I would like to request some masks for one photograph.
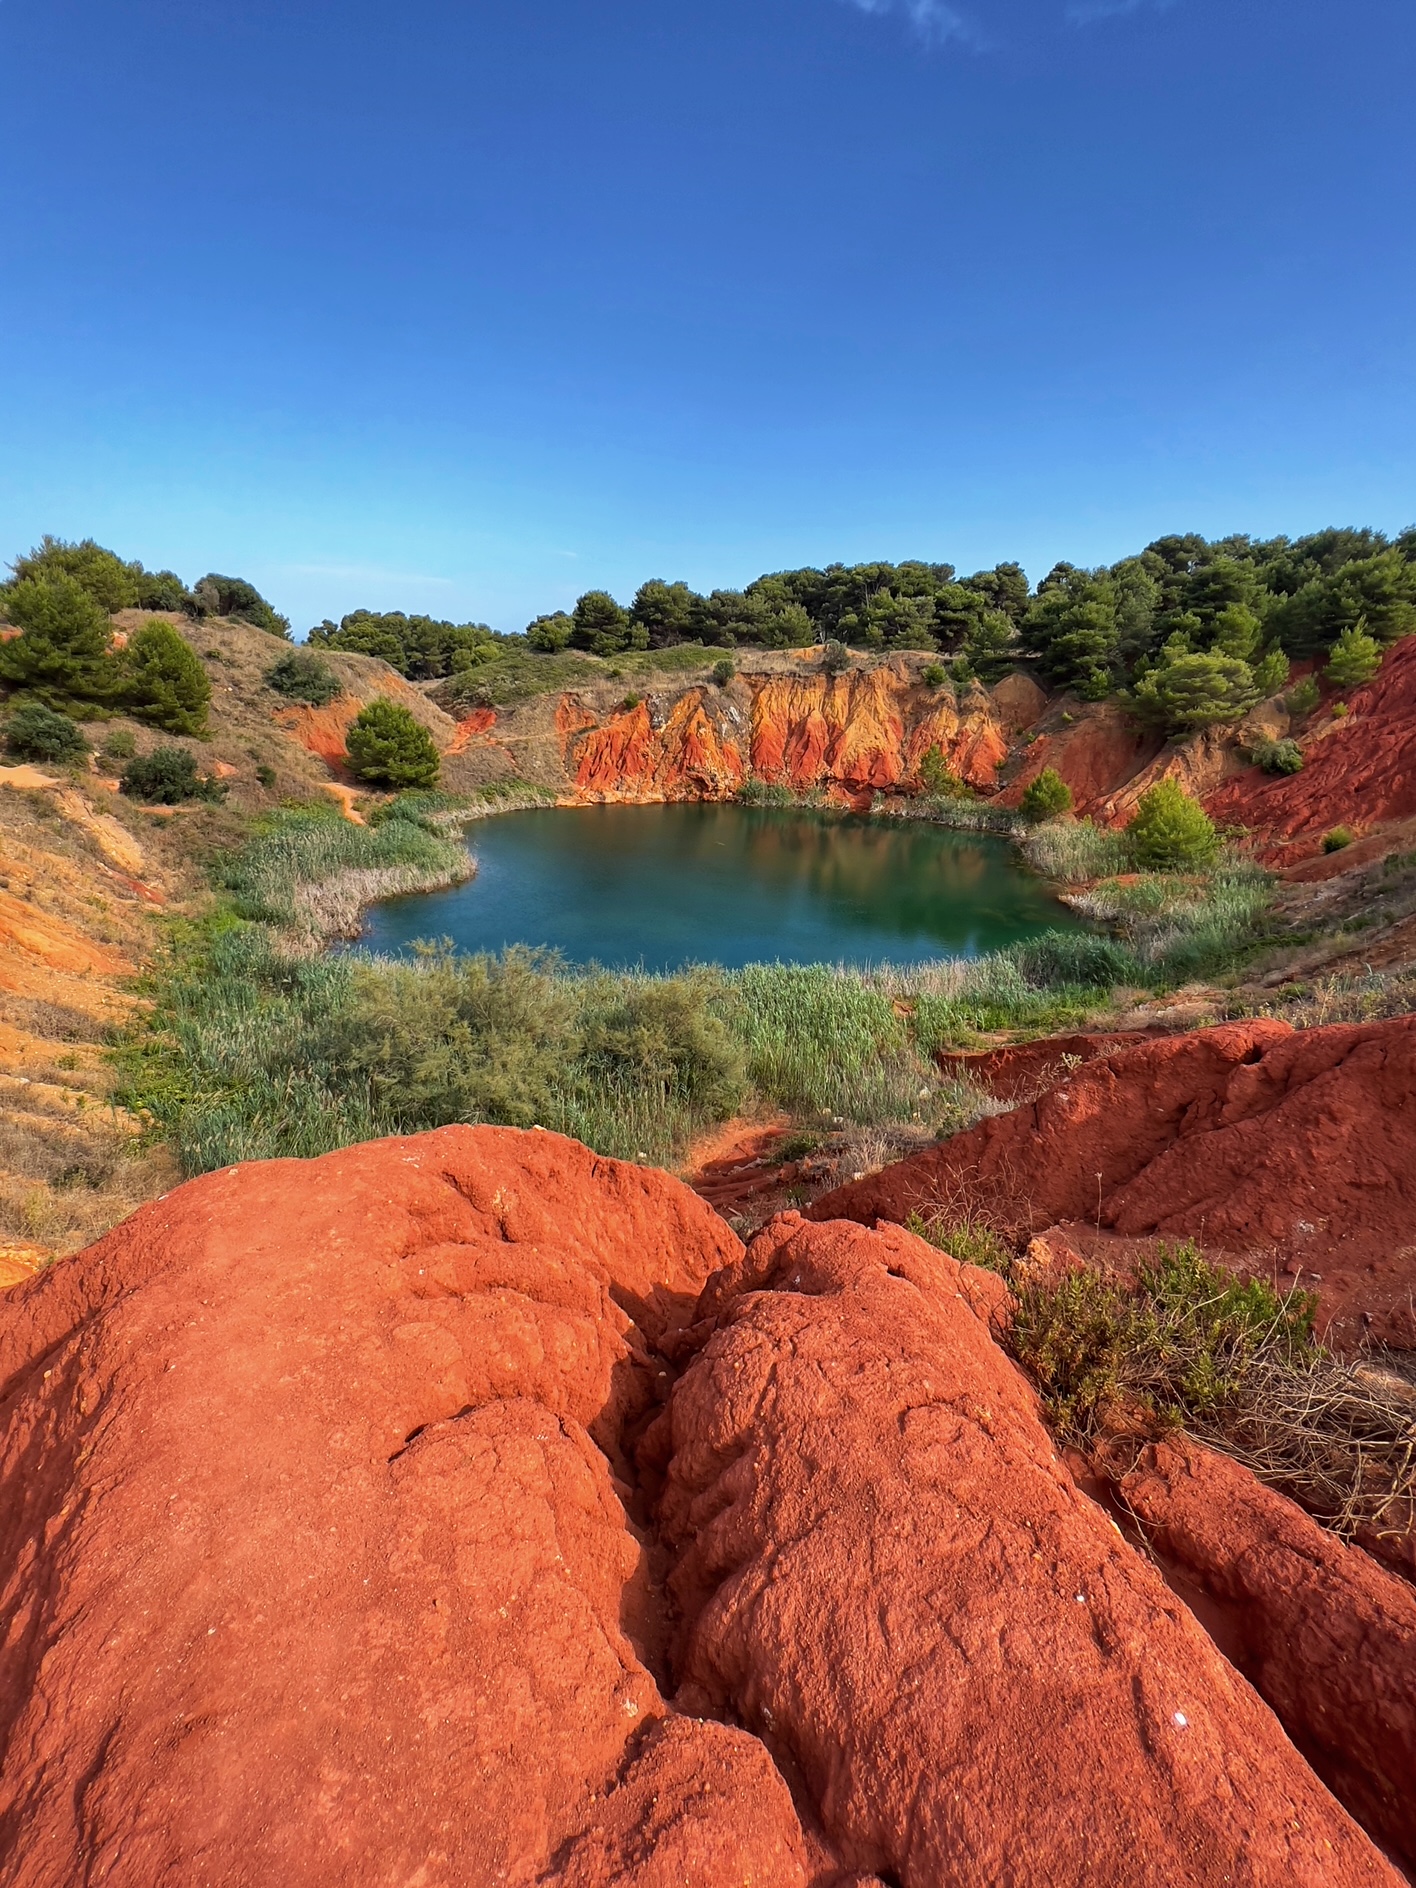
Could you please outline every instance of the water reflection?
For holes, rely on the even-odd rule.
[[[497,949],[512,941],[554,946],[572,961],[668,968],[696,959],[735,965],[761,960],[866,962],[985,951],[1072,920],[1038,881],[1020,870],[1007,843],[915,824],[888,826],[842,816],[706,805],[539,810],[502,816],[473,828],[469,844],[479,863],[475,880],[449,891],[391,901],[371,912],[364,947],[396,951],[417,938],[449,935],[462,950]]]

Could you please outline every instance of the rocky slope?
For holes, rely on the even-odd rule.
[[[0,1299],[0,1751],[0,1881],[18,1888],[105,1883],[492,1884],[968,1885],[1389,1884],[1400,1879],[1155,1568],[1069,1480],[1020,1378],[990,1335],[1002,1288],[903,1232],[780,1218],[747,1251],[687,1188],[537,1131],[452,1129],[303,1162],[273,1162],[211,1174],[146,1207],[95,1247]],[[1309,1741],[1341,1739],[1347,1769],[1332,1780],[1390,1841],[1409,1832],[1389,1804],[1409,1765],[1410,1733],[1391,1688],[1363,1691],[1344,1670],[1352,1590],[1336,1566],[1301,1596],[1311,1654],[1297,1700],[1267,1666],[1266,1692]],[[1360,1630],[1408,1657],[1407,1616],[1374,1571]],[[1154,1526],[1184,1532],[1157,1495]]]
[[[1060,1227],[1063,1238],[1092,1251],[1114,1240],[1193,1237],[1213,1256],[1317,1289],[1330,1342],[1350,1348],[1365,1340],[1415,1348],[1416,1243],[1416,1016],[1381,1022],[1294,1030],[1277,1019],[1229,1025],[1114,1048],[1069,1067],[1061,1055],[1035,1072],[1043,1091],[1034,1099],[893,1167],[823,1196],[811,1209],[813,1217],[904,1221],[912,1211],[982,1212],[1024,1234]]]

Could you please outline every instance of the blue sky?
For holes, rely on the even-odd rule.
[[[46,531],[99,539],[192,579],[210,568],[250,577],[303,628],[360,604],[482,619],[506,630],[601,584],[627,599],[644,576],[684,577],[703,589],[800,563],[914,555],[976,566],[1017,556],[1036,579],[1056,558],[1108,560],[1166,530],[1298,532],[1336,521],[1399,528],[1416,518],[1416,248],[1413,243],[1415,8],[1400,0],[935,0],[460,0],[3,0],[0,50],[6,121],[0,157],[0,549],[9,557]]]

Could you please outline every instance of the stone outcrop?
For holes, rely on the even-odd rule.
[[[749,1250],[684,1186],[541,1132],[455,1128],[325,1156],[232,1168],[186,1185],[0,1301],[0,1882],[11,1888],[178,1883],[652,1888],[689,1881],[757,1888],[1188,1883],[1383,1888],[1398,1878],[1150,1566],[1074,1486],[1053,1453],[1030,1392],[989,1335],[1002,1287],[901,1231],[778,1219]]]
[[[983,1210],[1026,1232],[1075,1221],[1122,1237],[1192,1237],[1217,1254],[1232,1254],[1266,1273],[1277,1266],[1319,1291],[1324,1323],[1334,1341],[1354,1345],[1363,1336],[1407,1346],[1416,1341],[1411,1305],[1416,1274],[1416,1016],[1298,1031],[1274,1019],[1230,1025],[1139,1043],[1063,1072],[1039,1098],[879,1173],[823,1196],[811,1209],[813,1218],[896,1219],[933,1207]]]
[[[1151,1447],[1119,1484],[1119,1492],[1173,1581],[1196,1584],[1205,1603],[1217,1613],[1216,1630],[1225,1651],[1280,1717],[1291,1736],[1333,1788],[1410,1868],[1416,1861],[1416,1594],[1408,1583],[1379,1568],[1361,1549],[1345,1545],[1234,1461],[1183,1439]]]

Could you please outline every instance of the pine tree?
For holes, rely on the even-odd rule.
[[[1172,779],[1164,779],[1140,797],[1136,813],[1127,829],[1136,864],[1143,869],[1166,871],[1203,867],[1214,859],[1219,843],[1215,827],[1198,803]]]
[[[1333,646],[1326,672],[1333,685],[1344,690],[1360,686],[1375,675],[1382,662],[1381,647],[1366,631],[1364,618],[1341,632]]]
[[[0,610],[23,633],[0,644],[0,680],[28,690],[52,707],[73,702],[95,704],[111,699],[119,674],[111,653],[108,615],[75,577],[61,570],[17,581],[0,596]]]
[[[431,787],[436,781],[440,764],[438,752],[425,727],[404,707],[381,697],[366,706],[350,726],[346,740],[348,763],[356,777],[371,784],[397,789]]]
[[[199,658],[175,628],[158,619],[145,624],[129,642],[124,665],[124,695],[135,716],[174,734],[197,735],[205,730],[211,686]]]

